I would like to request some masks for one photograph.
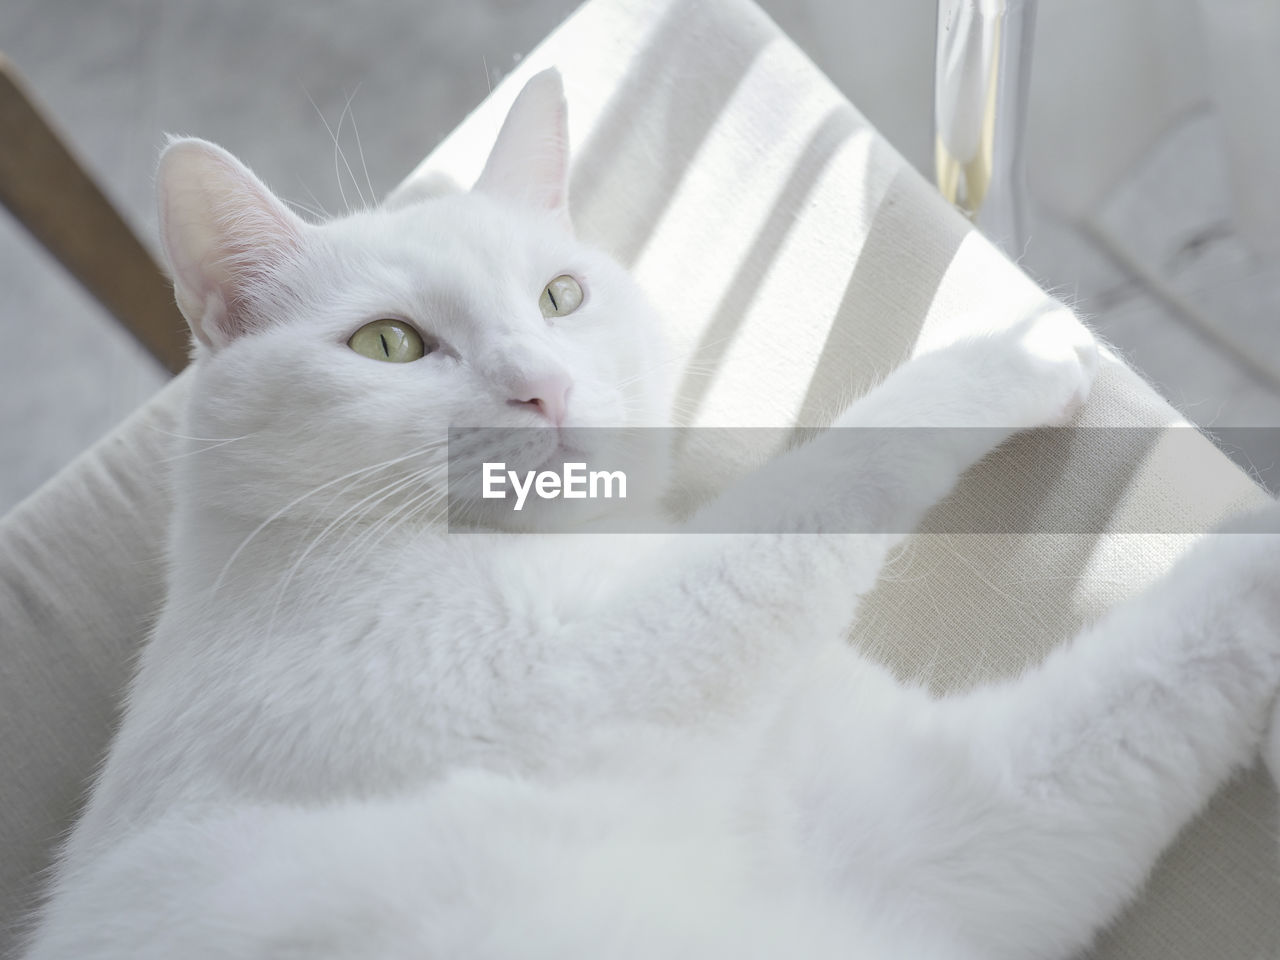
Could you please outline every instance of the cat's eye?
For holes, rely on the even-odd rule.
[[[400,363],[418,360],[427,353],[421,335],[408,323],[392,319],[379,319],[364,325],[353,334],[348,342],[349,347],[358,354],[377,360]]]
[[[544,289],[539,300],[539,304],[542,314],[548,318],[569,315],[580,306],[583,300],[583,291],[578,282],[571,276],[561,275],[552,280]]]

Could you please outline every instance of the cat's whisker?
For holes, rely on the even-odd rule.
[[[331,571],[341,571],[361,543],[380,529],[407,504],[402,502],[366,527],[331,559],[320,576],[320,582],[327,580]],[[435,489],[431,485],[448,467],[447,463],[438,463],[438,465],[422,468],[406,478],[406,482],[393,493],[400,493],[417,485],[424,484],[426,488],[422,492],[410,495],[406,503],[416,502],[425,493],[433,493]],[[379,505],[373,504],[361,513],[361,520]]]
[[[362,208],[368,209],[370,205],[366,199],[347,157],[340,144],[340,137],[345,118],[351,111],[352,94],[346,98],[345,104],[337,125],[335,137],[335,172],[337,172],[337,162],[339,157],[352,181],[353,186],[356,191]]]
[[[323,598],[331,582],[330,574],[343,569],[343,558],[351,552],[352,545],[367,534],[367,529],[354,536],[353,540],[341,548],[319,575],[313,575],[312,585],[307,595]],[[374,503],[367,505],[343,522],[346,532],[360,525],[382,502],[410,487],[417,482],[418,476],[414,474],[395,483]],[[277,600],[277,608],[283,597],[289,582],[281,584],[280,594]],[[290,571],[291,578],[295,571]],[[306,595],[301,600],[306,601]],[[272,621],[275,615],[273,610]]]
[[[333,129],[309,92],[304,89],[304,93],[315,110],[335,146],[334,164],[340,198],[347,213],[351,212],[350,204],[347,200],[339,171],[337,156],[338,146],[338,141]]]
[[[322,219],[332,219],[332,215],[318,198],[310,187],[298,177],[299,183],[306,192],[309,198],[322,215]]]
[[[307,214],[317,220],[322,219],[322,213],[313,207],[295,200],[282,198],[289,206],[295,208],[300,211]]]
[[[449,468],[447,463],[442,463],[419,469],[410,474],[394,493],[418,484],[426,484],[430,490],[430,484]],[[331,560],[329,565],[324,572],[324,576],[336,566],[340,567],[345,560],[347,553],[358,544],[360,540],[385,521],[385,516],[375,521],[370,527],[359,534],[341,551]],[[366,515],[379,505],[376,503],[364,509],[361,516]],[[393,513],[401,507],[395,507]]]
[[[704,368],[708,374],[719,367],[719,359],[707,360],[693,359],[699,354],[710,350],[731,339],[731,336],[724,336],[701,346],[670,356],[659,362],[646,367],[636,374],[614,383],[615,389],[648,379],[655,373],[668,367],[688,361],[687,368],[692,369]]]
[[[394,528],[405,525],[410,518],[444,501],[447,496],[447,488],[429,486],[400,505],[362,533],[361,537],[370,538],[377,537],[365,547],[361,556],[366,556],[374,550]],[[360,546],[358,541],[352,543],[353,548]],[[405,515],[397,520],[397,513]]]
[[[354,109],[351,109],[351,121],[359,158],[369,191],[369,205],[376,206],[377,195],[372,184],[367,165],[357,124]],[[353,101],[360,88],[360,83],[357,83],[348,101],[349,105]]]
[[[424,491],[397,507],[375,525],[362,533],[358,541],[353,543],[343,554],[343,564],[335,564],[322,575],[319,582],[331,582],[332,574],[341,572],[346,563],[358,563],[373,553],[390,536],[403,527],[415,523],[418,517],[430,510],[443,500],[438,491]],[[428,518],[429,524],[437,518]]]
[[[342,572],[351,562],[357,562],[370,554],[394,528],[403,524],[393,522],[398,514],[405,513],[409,516],[415,514],[414,506],[429,498],[432,504],[440,500],[446,492],[429,486],[431,478],[441,472],[438,467],[425,472],[425,476],[414,477],[415,482],[427,483],[428,487],[395,507],[353,538],[330,562],[316,578],[317,589],[322,588],[327,589],[334,576]],[[372,537],[372,542],[365,546]],[[380,529],[385,531],[379,535]]]
[[[353,514],[360,515],[362,506],[373,500],[370,510],[414,481],[413,475],[407,478],[402,478],[388,482],[347,509],[325,527],[316,537],[312,538],[285,575],[278,590],[275,603],[269,623],[274,624],[275,616],[289,585],[293,579],[301,565],[330,532],[342,525],[343,521]]]
[[[693,420],[699,411],[687,398],[676,396],[670,399],[668,411],[675,421],[671,426],[682,426],[686,424],[679,422],[682,417],[687,420]],[[620,398],[623,408],[624,414],[628,417],[641,411],[641,404],[646,398],[643,386],[635,389],[625,389],[620,392]]]
[[[330,495],[318,509],[316,518],[309,524],[303,535],[304,540],[310,538],[314,530],[323,522],[331,507],[346,496],[351,491],[362,483],[362,478],[358,477],[345,483]]]
[[[446,441],[438,440],[429,443],[407,454],[376,464],[360,468],[326,482],[295,498],[277,510],[257,525],[232,553],[222,568],[210,591],[211,595],[216,594],[230,568],[246,547],[269,525],[284,516],[287,512],[312,496],[341,482],[404,462],[414,457],[423,455]]]
[[[305,94],[316,112],[334,144],[334,166],[340,198],[347,214],[351,213],[351,207],[346,195],[342,180],[339,163],[339,157],[341,153],[341,149],[338,137],[333,128],[329,123],[309,92],[304,89]],[[339,131],[341,126],[341,122],[339,122]]]
[[[205,446],[168,457],[153,461],[158,464],[170,463],[210,451],[244,439],[249,435],[245,435],[240,437],[229,438],[222,440],[210,442]]]
[[[199,442],[205,442],[216,443],[244,439],[248,437],[256,435],[256,431],[229,438],[223,437],[200,437],[171,432],[152,425],[146,425],[147,428],[157,433],[177,439]]]
[[[317,512],[321,515],[308,527],[308,534],[317,525],[323,521],[323,516],[335,502],[346,496],[353,488],[358,486],[364,481],[362,477],[356,477],[346,483],[331,494]],[[448,439],[445,437],[428,443],[418,448],[418,453],[428,453],[448,445]]]

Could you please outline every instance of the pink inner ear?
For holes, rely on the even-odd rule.
[[[483,171],[475,186],[476,190],[534,210],[553,212],[568,225],[568,134],[567,109],[559,72],[549,68],[530,79],[515,100],[502,127]]]
[[[162,156],[157,179],[162,234],[166,257],[173,273],[177,302],[197,338],[211,348],[220,348],[263,321],[258,305],[270,288],[273,275],[280,265],[298,254],[304,224],[247,169],[225,150],[204,141],[190,139],[173,141]]]

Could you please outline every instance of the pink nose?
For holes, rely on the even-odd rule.
[[[567,410],[567,396],[572,384],[567,376],[557,374],[549,376],[531,379],[520,384],[509,403],[532,406],[544,415],[554,424],[558,426],[563,423]]]

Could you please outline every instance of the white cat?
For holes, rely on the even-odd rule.
[[[1280,541],[1274,509],[1250,521],[1271,533],[1207,538],[1143,598],[1123,606],[1019,680],[941,699],[902,685],[840,640],[891,548],[972,464],[1013,431],[1066,419],[1087,395],[1097,362],[1092,336],[1063,312],[1027,319],[1005,334],[955,344],[909,362],[839,418],[846,427],[989,427],[938,431],[927,447],[902,430],[831,430],[746,479],[689,522],[693,530],[722,531],[733,518],[767,509],[783,531],[865,530],[866,534],[518,534],[497,530],[514,516],[478,499],[462,504],[477,532],[445,531],[445,440],[450,426],[529,427],[529,446],[481,453],[554,460],[565,427],[661,425],[668,405],[652,313],[621,267],[573,239],[567,215],[565,107],[557,75],[541,73],[520,94],[473,192],[409,201],[317,226],[301,222],[234,158],[207,142],[176,139],[162,157],[158,184],[164,245],[198,355],[186,421],[190,455],[177,460],[168,598],[130,692],[124,722],[62,861],[27,960],[274,958],[829,958],[981,960],[1069,957],[1135,894],[1157,855],[1231,773],[1257,755],[1280,683]],[[659,470],[665,454],[654,438],[597,451],[641,475]]]

